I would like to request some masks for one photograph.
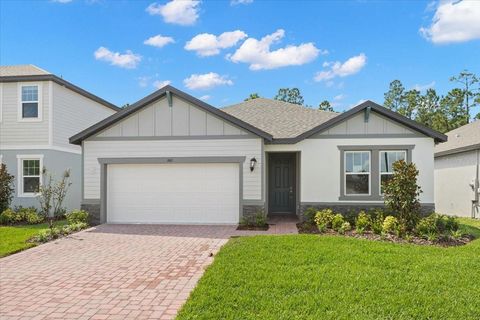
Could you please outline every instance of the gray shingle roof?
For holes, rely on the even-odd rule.
[[[295,137],[339,115],[340,113],[323,111],[281,101],[263,98],[259,98],[250,100],[234,105],[223,108],[221,110],[254,126],[272,135],[274,139],[289,138]]]
[[[52,74],[34,65],[29,64],[27,65],[18,65],[4,66],[0,66],[0,76],[24,76],[41,75],[45,75]]]
[[[448,137],[448,141],[440,144],[436,145],[435,150],[435,156],[439,156],[477,149],[480,149],[480,120],[478,120],[458,128],[446,133]]]

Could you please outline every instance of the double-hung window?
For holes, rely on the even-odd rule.
[[[18,178],[18,193],[20,197],[28,197],[35,196],[39,193],[39,188],[42,182],[42,168],[43,156],[29,155],[25,155],[21,156],[17,156],[18,160],[18,167],[19,171]]]
[[[387,151],[380,151],[379,158],[380,156],[380,194],[383,194],[383,184],[387,182],[392,177],[393,173],[393,164],[397,161],[402,160],[406,161],[407,157],[407,150],[389,150]]]
[[[21,84],[19,92],[20,99],[19,112],[19,120],[24,121],[40,121],[42,116],[40,86],[36,84]]]
[[[345,195],[370,195],[371,176],[371,160],[370,162],[371,155],[371,151],[345,151],[344,154],[345,160],[344,158],[345,171],[344,169],[345,189]]]

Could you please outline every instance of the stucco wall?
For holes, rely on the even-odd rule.
[[[301,173],[300,194],[300,202],[322,203],[339,203],[340,189],[341,170],[340,165],[340,151],[337,146],[370,145],[414,145],[412,152],[412,162],[415,163],[419,171],[419,184],[422,188],[423,192],[420,197],[422,203],[434,203],[434,174],[433,170],[434,162],[433,156],[434,152],[434,144],[433,139],[425,137],[413,138],[387,138],[389,139],[375,138],[333,139],[307,139],[293,145],[265,145],[265,152],[292,151],[300,151],[300,169]]]
[[[480,151],[471,151],[435,158],[435,202],[437,211],[445,214],[469,217],[471,216],[473,192],[469,185],[475,177],[476,173],[477,158]]]

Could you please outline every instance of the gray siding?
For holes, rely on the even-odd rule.
[[[113,114],[115,111],[100,104],[77,93],[64,87],[52,82],[53,86],[53,145],[65,148],[73,148],[79,151],[81,147],[69,144],[68,138],[75,134]]]
[[[248,132],[233,125],[191,104],[180,98],[173,96],[172,101],[172,107],[169,106],[166,98],[161,99],[106,129],[96,136],[102,138],[115,137],[144,137],[148,136],[171,137],[206,136],[248,136]]]
[[[7,167],[8,172],[15,176],[15,194],[12,205],[31,206],[39,207],[38,199],[33,197],[18,197],[17,183],[18,178],[17,155],[29,155],[27,154],[44,155],[43,164],[55,177],[60,178],[63,173],[66,169],[70,169],[72,186],[71,185],[64,204],[67,209],[71,210],[80,208],[81,198],[81,154],[51,150],[0,150],[0,155],[2,155],[2,161]]]
[[[45,81],[39,81],[37,82],[20,83],[24,85],[32,84],[39,85],[40,89],[42,109],[42,121],[28,122],[24,122],[18,121],[18,113],[20,100],[19,94],[19,83],[0,83],[1,90],[0,101],[1,105],[0,109],[2,113],[0,125],[0,145],[8,149],[8,146],[31,145],[49,145],[49,115],[50,111],[49,82]]]

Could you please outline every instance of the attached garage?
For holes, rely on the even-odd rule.
[[[239,186],[239,163],[170,163],[166,164],[107,164],[106,198],[107,204],[107,223],[177,223],[200,224],[234,224],[239,222],[240,191]]]

